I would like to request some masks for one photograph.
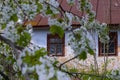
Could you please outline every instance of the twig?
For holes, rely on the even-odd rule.
[[[59,67],[60,68],[65,64],[78,57],[80,55],[76,55],[76,56],[62,63]]]
[[[54,67],[55,68],[56,68],[61,71],[68,74],[69,75],[73,77],[79,79],[77,80],[81,80],[79,76],[78,78],[78,75],[75,75],[71,73],[70,72],[65,70],[61,68],[59,67],[61,66],[57,66],[57,65],[53,63],[53,61],[49,59],[44,57],[46,60],[50,60],[52,64]]]
[[[53,66],[63,72],[67,73],[67,74],[76,78],[80,80],[82,80],[76,75],[74,75],[74,74],[67,71],[61,68],[58,67],[60,66],[53,65]]]
[[[62,9],[61,11],[59,8],[57,8],[49,3],[45,1],[44,0],[45,4],[49,5],[59,11],[62,16],[63,16],[63,13],[61,12],[66,12]],[[60,5],[59,6],[60,8]]]

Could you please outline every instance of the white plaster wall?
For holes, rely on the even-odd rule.
[[[42,47],[46,48],[47,42],[47,38],[48,30],[44,29],[40,30],[41,29],[34,29],[32,35],[32,42],[33,42],[38,45]]]

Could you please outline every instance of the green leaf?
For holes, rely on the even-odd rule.
[[[6,28],[6,24],[4,24],[6,23],[2,24],[2,29],[5,29]]]
[[[41,4],[37,2],[37,12],[41,12],[39,11],[43,8]]]
[[[53,25],[50,27],[50,31],[54,36],[54,34],[58,34],[60,38],[62,38],[64,34],[64,30],[59,26],[55,25]]]
[[[33,72],[29,74],[29,75],[31,79],[31,80],[35,79],[33,80],[39,80],[39,77],[35,70]]]
[[[18,35],[19,34],[24,31],[24,28],[20,25],[18,25],[17,30]]]
[[[38,57],[42,57],[47,54],[47,53],[44,48],[42,48],[40,49],[36,51],[35,50],[35,55]]]
[[[27,66],[33,66],[38,64],[42,64],[39,60],[40,57],[42,57],[47,54],[47,53],[44,48],[42,48],[40,49],[35,51],[34,55],[29,55],[29,52],[26,51],[26,55],[27,56],[23,57],[23,61],[29,65]]]
[[[39,57],[38,57],[34,55],[28,55],[24,57],[23,60],[24,62],[28,64],[28,66],[33,66],[37,64],[43,64],[39,61]]]
[[[88,48],[88,52],[89,54],[94,55],[94,53],[93,48],[92,50],[89,46]]]
[[[47,9],[46,14],[53,14],[53,12],[48,5]]]
[[[10,20],[14,20],[12,21],[16,22],[18,21],[18,17],[17,14],[13,14],[10,18]]]
[[[61,23],[64,21],[62,18],[58,18],[57,21]]]
[[[60,62],[58,61],[56,61],[52,64],[55,65],[56,65]]]
[[[71,73],[75,73],[79,71],[77,70],[79,69],[73,68],[69,70]]]
[[[30,43],[31,37],[29,33],[25,32],[22,33],[24,34],[20,34],[20,38],[18,39],[16,43],[20,46],[24,47],[28,45]]]
[[[80,35],[82,34],[77,34],[79,33],[75,34],[74,33],[74,37],[77,38],[75,39],[80,41],[82,36]]]
[[[53,77],[48,80],[58,80],[56,76],[53,76]]]
[[[82,51],[79,56],[80,61],[81,60],[85,60],[87,57],[87,53],[84,51]]]
[[[23,61],[29,65],[27,66],[33,66],[37,64],[43,64],[38,60],[40,59],[35,56],[30,55],[32,56],[27,56],[23,58]]]

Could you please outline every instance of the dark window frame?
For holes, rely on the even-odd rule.
[[[56,35],[51,34],[47,34],[47,47],[48,55],[51,56],[64,56],[65,54],[65,35],[61,38],[60,39],[59,35],[55,34]],[[50,54],[50,45],[52,44],[62,44],[62,53],[60,54],[54,53],[56,54]],[[54,38],[55,40],[55,38],[63,40],[62,41],[62,43],[51,43],[50,40],[51,39]]]
[[[115,37],[114,42],[114,54],[109,53],[107,54],[102,53],[102,44],[104,44],[100,42],[100,39],[98,39],[98,43],[99,47],[98,45],[99,51],[99,56],[105,56],[103,55],[107,56],[105,55],[110,56],[117,56],[118,54],[118,36],[117,32],[109,32],[109,36],[114,36]]]

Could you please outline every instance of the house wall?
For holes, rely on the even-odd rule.
[[[48,29],[34,29],[33,32],[32,37],[32,41],[36,44],[41,46],[42,47],[47,48],[47,34],[49,33]],[[77,59],[70,61],[67,65],[72,68],[72,67],[77,68],[80,70],[91,70],[91,66],[95,65],[94,64],[94,60],[93,56],[89,55],[88,54],[88,58],[84,61],[80,61]],[[120,62],[120,30],[116,31],[118,32],[118,56],[110,56],[107,58],[108,62],[108,64],[107,69],[109,70],[113,69],[117,69],[120,68],[120,64],[119,66]],[[58,57],[58,59],[61,63],[73,57],[74,56],[73,51],[67,43],[68,43],[69,39],[68,32],[66,32],[65,35],[65,56],[63,57]],[[95,35],[95,41],[96,45],[95,43],[96,49],[96,53],[98,65],[100,71],[104,70],[103,69],[104,63],[104,57],[102,57],[98,56],[98,38],[97,34],[93,34]]]

